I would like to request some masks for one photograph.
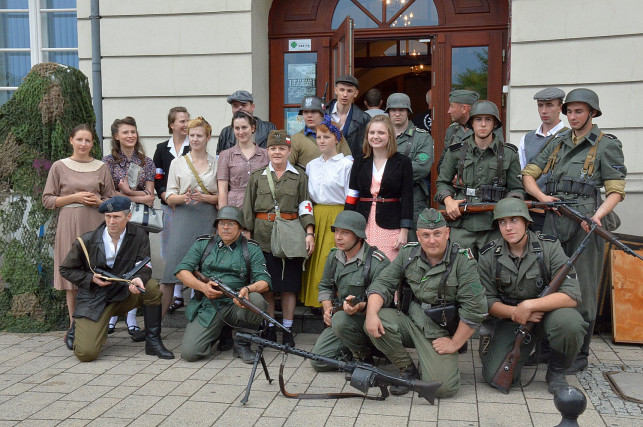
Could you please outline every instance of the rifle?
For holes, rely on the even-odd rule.
[[[643,260],[642,256],[638,254],[631,248],[623,243],[613,234],[597,224],[590,218],[581,213],[567,204],[562,204],[556,207],[557,211],[580,224],[586,222],[598,236],[611,243],[628,254]]]
[[[536,322],[528,322],[524,325],[520,325],[515,334],[516,336],[513,347],[507,354],[492,379],[491,385],[506,394],[508,394],[513,382],[514,373],[521,355],[521,345],[530,343],[532,338],[530,333],[536,324]],[[591,229],[587,235],[576,250],[563,266],[558,271],[547,286],[545,287],[538,297],[538,299],[557,292],[560,286],[573,266],[587,246],[592,233],[598,227],[596,223],[592,222]]]
[[[497,203],[491,202],[486,203],[462,203],[459,208],[461,214],[470,213],[491,212],[494,210]],[[567,206],[573,203],[572,201],[565,201],[545,202],[526,200],[524,202],[529,209],[556,209],[561,206]],[[446,209],[442,209],[438,211],[443,214],[446,214]]]
[[[326,81],[325,86],[325,87],[322,98],[322,104],[324,107],[325,108],[326,99],[328,87],[328,81]]]
[[[366,295],[361,295],[363,296],[349,298],[351,299],[340,300],[333,302],[333,306],[331,312],[331,316],[339,311],[343,311],[343,303],[344,301],[348,303],[351,307],[353,307],[362,302],[366,301]]]
[[[424,381],[412,379],[405,379],[395,374],[383,371],[370,364],[355,361],[347,362],[334,359],[299,349],[277,343],[245,333],[238,333],[236,338],[268,347],[284,352],[332,366],[346,373],[346,379],[350,381],[351,386],[366,394],[370,387],[379,387],[382,394],[373,400],[385,400],[389,395],[387,386],[405,386],[417,392],[419,396],[434,404],[435,394],[443,383],[439,381]],[[367,397],[360,394],[331,393],[320,395],[306,395],[309,397]],[[280,383],[282,393],[287,397],[296,397],[300,395],[285,392],[281,376]]]
[[[101,276],[101,279],[111,281],[123,286],[131,284],[135,274],[139,272],[151,259],[150,257],[146,257],[140,261],[128,272],[124,274],[120,277],[113,274],[99,267],[94,267],[93,271]],[[145,289],[138,286],[134,285],[141,293],[146,293]],[[119,283],[124,282],[126,283]]]

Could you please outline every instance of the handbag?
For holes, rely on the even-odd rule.
[[[305,243],[306,233],[300,221],[298,220],[286,220],[281,217],[280,210],[276,199],[274,185],[269,167],[266,167],[266,173],[272,197],[275,204],[275,219],[271,235],[271,252],[275,257],[284,259],[289,258],[307,258],[308,254]]]
[[[163,219],[163,211],[159,209],[155,209],[144,204],[132,202],[131,211],[132,216],[129,222],[139,226],[148,232],[153,233],[157,233],[163,230],[164,226]]]

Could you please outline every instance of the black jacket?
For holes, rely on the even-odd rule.
[[[60,267],[60,273],[63,277],[79,287],[76,299],[76,306],[73,317],[77,318],[85,317],[97,322],[108,303],[123,301],[129,296],[128,286],[114,284],[102,287],[92,282],[93,275],[87,264],[86,257],[79,242],[75,240],[69,252]],[[102,237],[105,226],[104,222],[96,230],[85,233],[81,237],[86,247],[93,267],[99,267],[114,274],[119,276],[133,269],[137,261],[150,256],[150,245],[147,233],[141,228],[133,224],[127,224],[126,233],[115,260],[113,268],[109,268],[106,264],[105,248]],[[151,278],[152,270],[148,267],[144,267],[135,275],[145,283]]]
[[[375,219],[378,226],[385,229],[411,228],[413,215],[413,176],[411,160],[406,156],[397,152],[387,160],[378,197],[386,199],[401,199],[397,202],[377,202]],[[345,206],[345,210],[356,210],[368,220],[372,202],[363,202],[349,203],[355,190],[359,193],[359,198],[373,198],[370,189],[372,180],[373,156],[367,158],[363,157],[354,161],[351,172],[349,185],[350,193]]]
[[[371,116],[362,111],[362,110],[353,104],[351,107],[351,121],[347,131],[341,130],[346,139],[353,156],[356,159],[363,157],[363,146],[365,135],[366,126],[370,120]],[[328,104],[326,108],[326,114],[330,115],[337,100],[333,99]]]
[[[267,138],[271,130],[276,130],[276,126],[271,122],[262,120],[255,116],[257,123],[255,133],[255,141],[258,147],[267,148]],[[216,153],[218,155],[222,151],[234,146],[236,142],[233,130],[231,126],[227,126],[221,130],[218,141]]]
[[[170,151],[170,147],[167,146],[169,140],[157,144],[153,159],[156,170],[154,186],[159,199],[161,194],[166,191],[167,181],[172,160],[175,158]],[[190,145],[183,147],[183,152],[179,155],[186,155],[190,150]],[[161,199],[162,205],[167,203]]]

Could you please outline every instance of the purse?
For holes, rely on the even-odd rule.
[[[139,226],[148,232],[153,233],[157,233],[163,230],[164,226],[163,219],[163,211],[159,209],[155,209],[144,204],[132,202],[131,211],[132,216],[129,222]]]
[[[271,252],[275,257],[283,259],[290,258],[307,258],[308,256],[305,243],[306,233],[300,221],[298,220],[286,220],[281,217],[280,210],[276,199],[274,185],[269,167],[266,167],[266,173],[275,208],[276,215],[271,235]]]

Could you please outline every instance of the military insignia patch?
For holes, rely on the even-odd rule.
[[[475,282],[469,285],[474,292],[477,293],[484,292],[484,289],[481,283]]]
[[[378,251],[374,251],[372,256],[381,262],[384,260],[385,256],[382,252]]]
[[[495,245],[495,241],[491,241],[486,244],[480,249],[480,254],[483,254],[493,247]]]
[[[429,159],[429,155],[425,153],[421,153],[417,156],[420,161],[425,161]]]
[[[464,249],[460,249],[458,252],[463,255],[466,255],[469,260],[471,260],[475,259],[473,253],[470,248],[466,248]]]
[[[449,146],[449,150],[453,152],[458,151],[462,148],[463,145],[462,142],[457,142],[459,143],[455,143]]]
[[[555,242],[557,239],[557,237],[553,235],[538,233],[538,237],[540,240],[547,241]]]
[[[625,165],[612,165],[611,167],[616,170],[619,171],[620,171],[625,168]]]

